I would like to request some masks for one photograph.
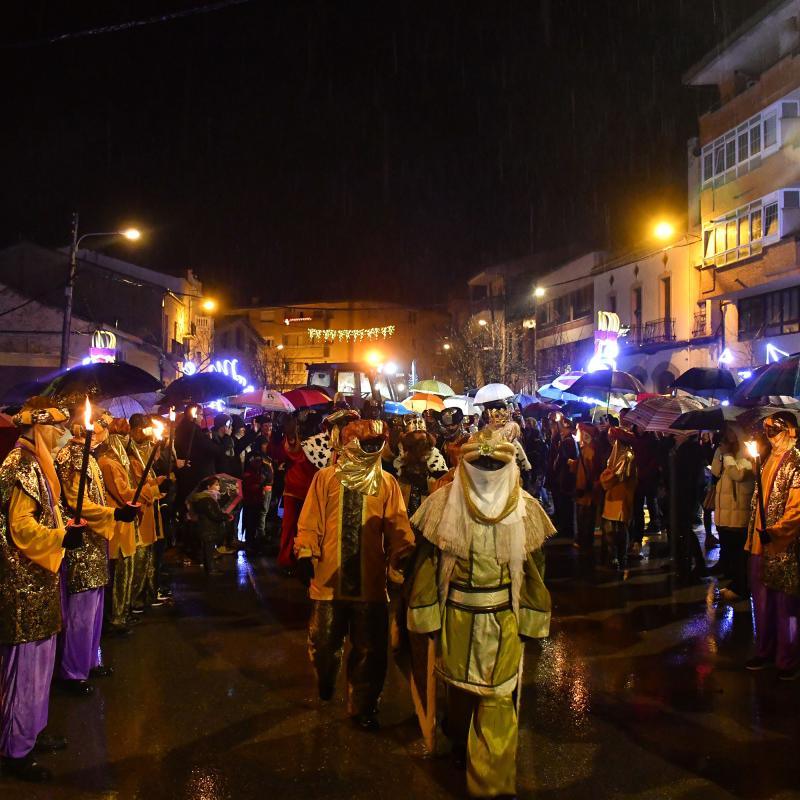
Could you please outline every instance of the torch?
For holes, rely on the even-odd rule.
[[[188,412],[195,424],[192,425],[192,429],[190,435],[186,457],[187,467],[191,462],[191,458],[193,442],[197,427],[196,423],[198,410],[198,406],[192,406]]]
[[[130,505],[136,505],[138,501],[155,459],[157,453],[160,448],[160,444],[163,432],[164,425],[158,420],[153,420],[153,432],[155,439],[139,483]]]
[[[84,423],[85,437],[82,461],[76,505],[74,521],[75,525],[81,525],[81,517],[91,449],[91,442],[93,430],[93,425],[91,421],[92,413],[92,408],[87,394],[85,402],[84,417]]]
[[[766,522],[765,507],[761,474],[761,469],[760,456],[757,443],[754,439],[744,443],[749,455],[754,461],[757,496],[761,525],[766,526]],[[762,546],[770,542],[770,538],[764,529],[757,529]]]
[[[169,409],[169,423],[170,427],[168,443],[168,457],[166,473],[168,480],[171,472],[172,458],[174,442],[174,435],[176,414],[174,405]]]

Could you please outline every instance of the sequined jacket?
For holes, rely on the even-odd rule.
[[[772,482],[771,490],[766,486],[762,487],[765,493],[769,490],[769,496],[765,498],[765,507],[766,523],[768,528],[776,525],[784,515],[789,495],[791,489],[800,489],[800,450],[791,447],[784,455]],[[758,492],[754,492],[751,502],[751,510],[746,549],[750,549],[753,536],[758,505]],[[767,551],[775,553],[785,551],[788,546],[798,536],[775,539],[766,546]]]
[[[108,541],[89,527],[85,536],[83,547],[67,551],[65,558],[68,593],[73,594],[104,587],[109,581],[108,558]],[[71,494],[70,488],[74,485],[81,469],[83,444],[72,440],[58,452],[55,460],[56,470],[62,486],[62,502]],[[100,506],[106,506],[104,483],[95,457],[90,454],[84,502],[88,501]],[[65,516],[71,516],[71,509],[65,509]]]
[[[49,493],[44,475],[35,458],[21,448],[14,448],[0,467],[0,644],[13,645],[47,639],[61,630],[61,604],[59,575],[40,566],[24,556],[14,544],[9,529],[9,507],[13,490],[17,486],[36,503],[39,510],[36,522],[49,527],[59,527],[49,499]]]

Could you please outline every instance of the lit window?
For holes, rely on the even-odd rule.
[[[739,218],[739,244],[744,245],[749,244],[750,240],[749,215],[746,215]]]
[[[762,238],[762,213],[760,209],[759,210],[751,212],[751,237],[754,242]]]

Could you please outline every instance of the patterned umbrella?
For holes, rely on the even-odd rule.
[[[698,400],[691,397],[663,397],[659,396],[645,400],[628,412],[625,418],[625,425],[635,425],[642,430],[653,431],[663,431],[674,430],[673,425],[683,413],[703,409],[703,404]]]
[[[418,381],[417,383],[410,387],[411,391],[432,394],[442,397],[450,397],[455,395],[453,389],[447,384],[437,380],[429,380]]]
[[[773,396],[787,396],[800,398],[800,354],[796,354],[769,365],[760,374],[756,375],[746,384],[740,387],[745,398],[753,398]],[[737,402],[740,395],[737,391]]]

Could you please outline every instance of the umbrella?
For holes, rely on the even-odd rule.
[[[241,388],[241,384],[220,372],[200,372],[193,375],[184,376],[172,382],[165,391],[163,405],[170,405],[181,406],[191,402],[196,403],[205,403],[236,395]]]
[[[715,368],[693,367],[682,374],[673,382],[671,388],[683,390],[693,395],[714,397],[720,394],[728,394],[736,389],[736,381],[733,375],[729,370],[721,368]]]
[[[760,374],[755,375],[742,387],[743,397],[752,398],[781,395],[800,398],[800,352],[769,365]]]
[[[408,410],[402,403],[394,401],[386,400],[383,405],[383,409],[384,413],[399,416],[403,416],[408,414]]]
[[[571,384],[569,388],[570,393],[582,397],[598,391],[606,392],[633,393],[637,394],[645,390],[642,384],[632,375],[623,371],[603,369],[584,374]]]
[[[764,419],[779,411],[788,411],[798,418],[798,423],[800,426],[800,408],[796,405],[792,407],[759,406],[742,410],[742,413],[736,418],[736,423],[746,430],[751,430],[757,428]]]
[[[133,365],[122,362],[112,363],[93,363],[70,368],[53,378],[41,392],[43,396],[63,398],[67,401],[81,399],[87,394],[92,400],[108,400],[118,397],[158,391],[162,388],[162,384],[147,372]]]
[[[323,392],[313,388],[299,388],[283,393],[284,398],[287,400],[297,409],[305,408],[329,404],[332,402],[330,397]]]
[[[625,419],[625,425],[635,425],[643,430],[654,431],[664,431],[673,430],[673,424],[683,414],[703,408],[699,400],[689,397],[664,397],[660,396],[644,400],[626,414]]]
[[[553,379],[551,383],[556,389],[565,390],[569,389],[575,382],[585,374],[583,371],[571,371],[562,374]]]
[[[128,418],[135,413],[147,414],[153,411],[161,394],[160,392],[151,392],[147,393],[140,393],[113,398],[107,405],[107,410],[113,417]]]
[[[473,399],[466,395],[456,395],[444,399],[444,408],[459,408],[464,415],[475,415],[480,414],[480,411],[474,403]]]
[[[538,398],[524,393],[519,393],[514,396],[515,401],[521,410],[533,404],[536,404],[540,402]]]
[[[719,405],[708,408],[688,411],[680,415],[671,426],[674,430],[720,430],[726,423],[736,421],[747,409],[737,406],[730,405],[726,406]]]
[[[402,402],[402,404],[408,411],[421,412],[427,410],[431,410],[442,411],[445,407],[443,400],[439,396],[428,393],[416,393]]]
[[[489,383],[482,387],[476,392],[474,400],[476,405],[481,405],[492,402],[498,401],[509,400],[513,398],[514,394],[510,388],[504,384],[500,383]]]
[[[229,399],[228,405],[258,407],[265,411],[290,412],[295,410],[294,405],[280,393],[275,390],[265,388],[237,395]]]
[[[539,403],[527,406],[522,411],[522,416],[525,418],[532,417],[538,419],[542,419],[550,413],[554,413],[560,411],[561,407],[553,403],[547,403],[539,402]]]
[[[214,476],[220,481],[220,495],[219,502],[220,506],[224,512],[230,514],[242,499],[243,495],[242,490],[242,481],[239,479],[226,473],[219,473]]]
[[[417,382],[409,388],[412,391],[432,394],[444,397],[450,397],[456,394],[450,386],[440,381],[430,379]]]

